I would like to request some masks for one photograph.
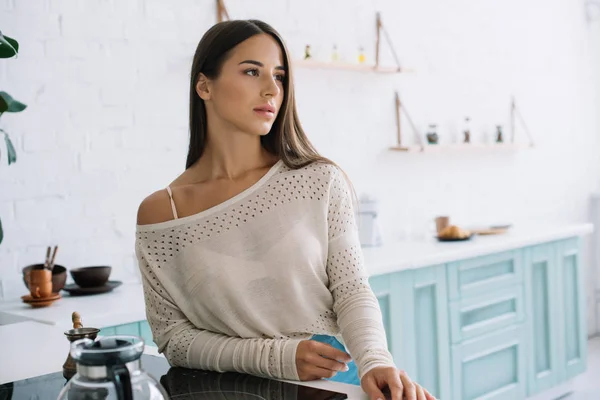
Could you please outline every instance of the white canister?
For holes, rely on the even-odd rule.
[[[378,222],[379,205],[377,200],[365,194],[362,194],[359,200],[358,221],[359,235],[361,246],[370,247],[379,246],[382,244],[381,231]]]

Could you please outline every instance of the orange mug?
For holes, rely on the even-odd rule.
[[[26,277],[29,284],[30,292],[32,297],[37,298],[43,298],[51,296],[52,292],[52,272],[46,268],[41,270],[32,270],[27,273]]]

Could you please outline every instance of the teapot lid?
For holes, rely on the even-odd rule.
[[[74,341],[71,345],[71,356],[78,364],[90,366],[102,366],[124,364],[140,359],[144,349],[144,340],[136,336],[131,336],[119,335],[117,336],[107,336],[99,337],[93,340],[85,338]]]

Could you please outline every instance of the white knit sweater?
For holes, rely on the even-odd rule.
[[[394,366],[388,350],[379,305],[369,285],[362,258],[350,193],[343,174],[334,166],[318,163],[293,171],[280,161],[255,184],[235,197],[200,213],[166,222],[137,226],[136,250],[144,288],[147,318],[159,350],[164,353],[171,365],[220,371],[232,371],[285,379],[298,379],[295,358],[297,344],[315,334],[333,335],[340,338],[357,364],[360,377],[375,366]]]

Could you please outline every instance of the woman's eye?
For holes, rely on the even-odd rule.
[[[249,69],[243,72],[249,76],[259,76],[259,72],[258,69]],[[275,79],[279,81],[284,82],[285,78],[285,75],[281,74],[276,74],[278,75],[274,75]]]

